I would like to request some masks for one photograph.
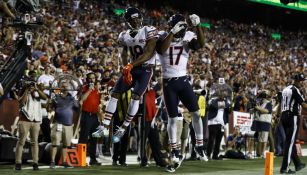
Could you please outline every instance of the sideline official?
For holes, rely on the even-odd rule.
[[[297,137],[300,120],[300,116],[301,106],[305,109],[307,109],[307,104],[304,98],[299,89],[303,86],[303,81],[306,80],[303,74],[298,74],[293,77],[294,81],[292,85],[287,86],[282,92],[282,101],[281,108],[282,112],[281,121],[285,131],[286,135],[286,142],[285,144],[282,165],[280,171],[281,174],[295,174],[296,171],[303,169],[306,165],[301,162],[297,154],[297,150],[295,144],[295,142]],[[288,168],[292,160],[295,165],[295,171],[292,170]]]

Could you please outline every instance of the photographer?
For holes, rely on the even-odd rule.
[[[38,170],[38,137],[40,128],[40,124],[42,120],[42,110],[41,99],[46,100],[47,97],[42,90],[38,88],[34,82],[29,82],[31,83],[26,84],[21,97],[17,97],[21,107],[19,115],[20,117],[18,125],[19,139],[16,145],[16,159],[15,170],[21,170],[22,156],[23,148],[29,131],[30,133],[31,145],[31,149],[33,161],[33,170]]]
[[[257,97],[255,106],[254,107],[255,120],[253,122],[254,128],[252,129],[258,132],[257,156],[261,156],[264,157],[264,152],[268,141],[269,131],[271,126],[272,114],[272,104],[271,100],[270,93],[268,90],[262,90]]]

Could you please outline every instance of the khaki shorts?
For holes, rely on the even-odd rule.
[[[51,130],[51,142],[53,146],[59,146],[62,139],[63,145],[63,147],[69,147],[71,144],[71,140],[73,136],[73,126],[68,126],[62,125],[62,131],[59,131],[58,128],[59,124],[58,123],[54,123]]]
[[[258,137],[259,142],[267,142],[268,141],[268,137],[269,133],[270,132],[264,131],[257,133],[259,134]]]

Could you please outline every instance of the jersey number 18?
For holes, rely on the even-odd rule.
[[[134,60],[138,58],[139,56],[143,54],[143,50],[141,46],[137,45],[129,47],[130,51],[131,54]]]

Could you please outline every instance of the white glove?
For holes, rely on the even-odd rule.
[[[193,26],[197,26],[200,22],[200,19],[198,15],[194,14],[190,15],[189,16],[190,20]]]
[[[174,35],[183,29],[187,27],[187,23],[183,21],[178,22],[173,28],[172,28],[170,32],[174,34]]]

